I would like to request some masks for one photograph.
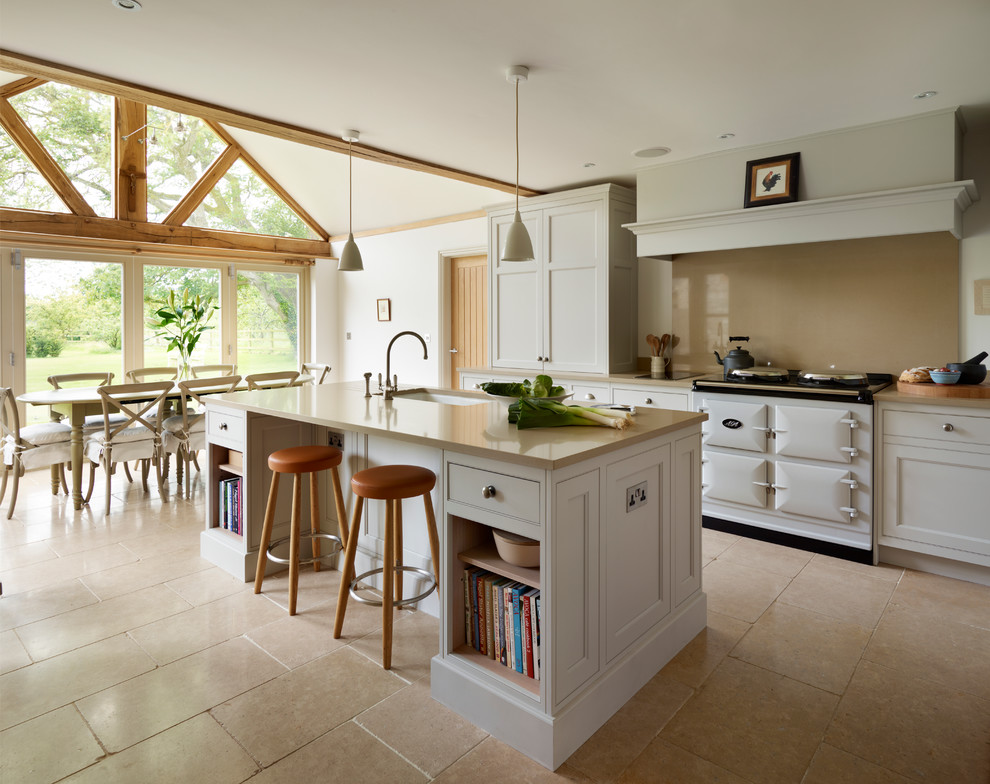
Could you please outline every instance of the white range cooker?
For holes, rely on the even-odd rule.
[[[893,382],[891,375],[834,371],[791,371],[768,368],[728,369],[724,375],[700,378],[693,383],[695,408],[710,417],[703,427],[702,479],[702,511],[704,526],[866,563],[874,563],[873,508],[873,394]]]

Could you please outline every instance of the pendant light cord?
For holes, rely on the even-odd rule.
[[[352,141],[348,139],[349,170],[349,190],[348,197],[349,205],[348,203],[349,215],[349,234],[352,234]]]
[[[515,81],[515,149],[516,153],[515,194],[516,210],[518,213],[519,205],[519,104],[518,99],[519,81],[518,77]]]

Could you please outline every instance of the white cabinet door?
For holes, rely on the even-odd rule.
[[[774,441],[776,454],[792,457],[850,463],[852,455],[852,416],[850,411],[806,406],[779,405],[775,407]]]
[[[726,447],[758,452],[765,452],[767,448],[768,426],[768,406],[764,404],[708,398],[704,400],[699,410],[708,412],[709,419],[703,426],[704,442],[706,446]]]
[[[544,302],[543,281],[543,266],[540,258],[542,238],[542,211],[538,210],[522,214],[523,222],[529,232],[538,259],[530,262],[502,262],[499,257],[508,228],[512,221],[512,215],[493,218],[490,227],[490,311],[491,363],[493,367],[510,367],[539,369],[543,367],[544,346],[543,323]]]
[[[647,407],[681,411],[688,411],[688,391],[680,392],[672,392],[668,389],[645,387],[632,388],[612,387],[612,402],[616,404]]]
[[[671,511],[671,527],[673,562],[673,598],[675,607],[692,596],[701,588],[702,565],[701,560],[701,498],[691,490],[700,484],[701,458],[701,444],[700,435],[677,440],[674,445],[672,487],[673,507]]]
[[[703,496],[711,500],[719,500],[761,508],[766,508],[769,483],[767,478],[768,462],[763,458],[709,451],[703,453],[702,467]]]
[[[853,481],[848,470],[801,464],[778,460],[775,464],[775,476],[773,484],[775,509],[784,513],[815,518],[828,521],[848,523],[855,514],[851,506]]]

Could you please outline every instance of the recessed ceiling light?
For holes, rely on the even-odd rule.
[[[719,134],[717,138],[725,140],[726,139],[730,139],[735,137],[735,134],[730,132],[726,132],[726,133]]]
[[[633,156],[641,158],[654,158],[663,156],[671,152],[670,148],[664,147],[652,147],[638,150],[633,152]]]
[[[584,164],[583,165],[584,168],[591,168],[596,166],[596,164],[592,162],[589,162]]]
[[[112,4],[117,8],[124,11],[133,12],[141,11],[142,7],[138,0],[111,0]]]
[[[925,91],[912,96],[917,100],[929,98],[937,95],[937,91]]]

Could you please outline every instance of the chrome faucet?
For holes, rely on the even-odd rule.
[[[424,360],[428,359],[427,344],[423,337],[419,334],[413,331],[402,331],[394,336],[389,342],[386,353],[386,365],[384,391],[384,399],[388,400],[392,399],[392,395],[397,389],[397,377],[393,380],[390,374],[390,354],[392,346],[397,339],[404,335],[410,335],[415,337],[422,343],[424,351]]]

